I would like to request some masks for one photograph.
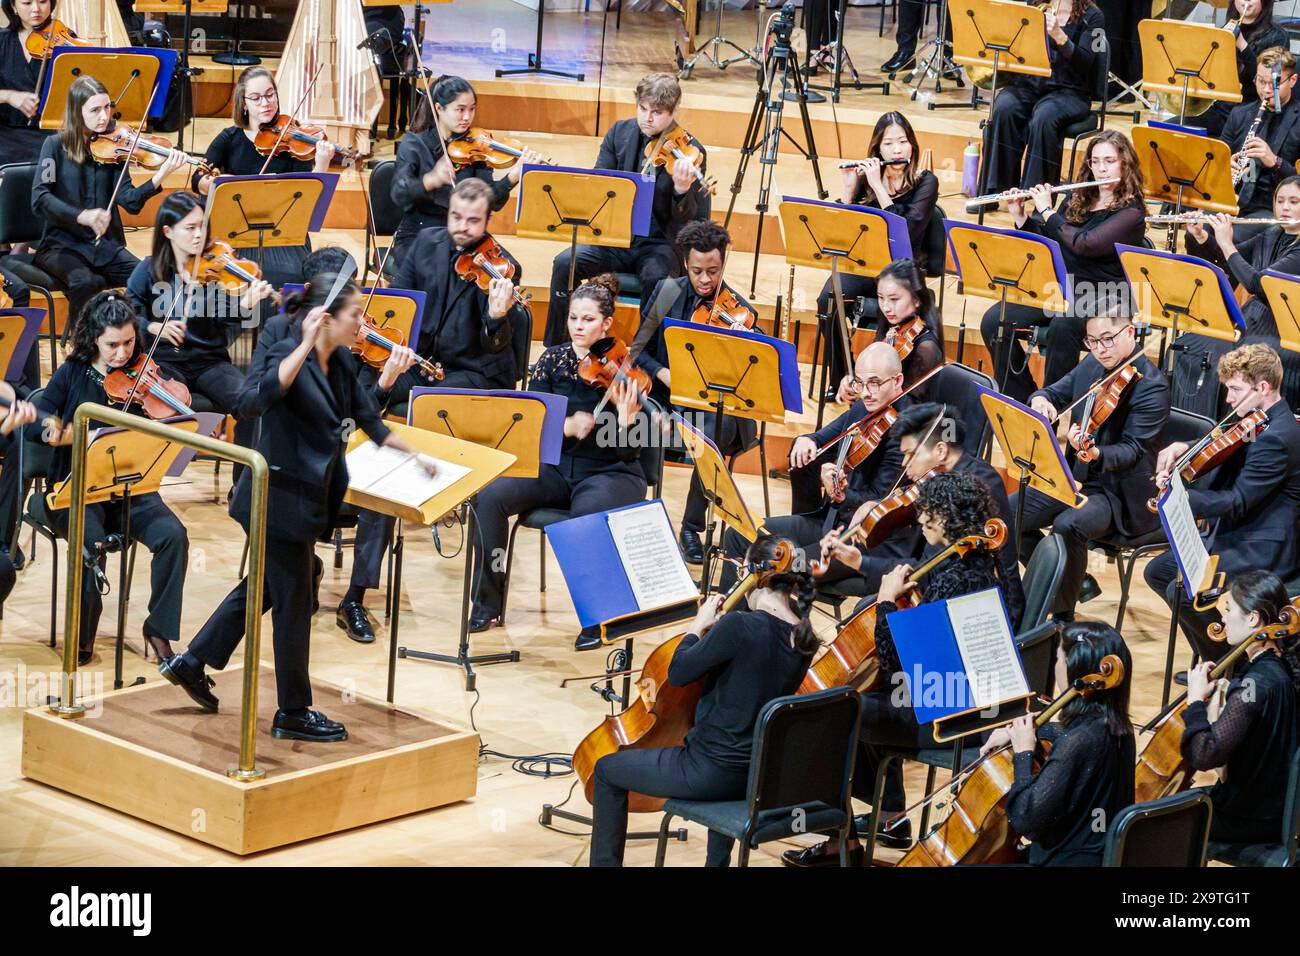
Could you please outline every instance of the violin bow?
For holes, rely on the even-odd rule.
[[[124,159],[108,203],[107,210],[110,216],[110,225],[117,198],[124,180],[128,173],[132,157],[143,134],[144,122],[137,124],[134,137]],[[154,87],[148,102],[152,102],[153,96],[157,90],[157,78]],[[95,237],[94,244],[97,248],[103,235]]]
[[[1056,421],[1060,419],[1086,399],[1098,393],[1109,382],[1117,376],[1127,367],[1145,354],[1139,350],[1090,386],[1088,390],[1063,409],[1056,414]]]
[[[452,187],[455,183],[455,170],[448,152],[447,141],[443,134],[439,125],[438,116],[432,96],[428,72],[423,64],[421,45],[418,41],[413,44],[420,78],[423,82],[423,90],[430,113],[430,123],[437,137],[442,150],[442,156],[453,168]],[[435,169],[439,161],[435,160]]]
[[[842,441],[883,414],[887,408],[891,407],[903,397],[910,393],[934,376],[944,367],[945,363],[937,366],[906,388],[884,408],[874,413],[870,413],[847,427],[844,432],[833,438],[824,445],[817,449],[819,454],[838,442]]]
[[[301,110],[312,90],[325,64],[321,62],[312,78],[308,83],[293,113],[289,114],[290,122],[295,122],[298,114]],[[265,175],[270,162],[274,157],[288,130],[289,124],[285,123],[282,127],[272,147],[268,153],[265,161],[258,175]]]

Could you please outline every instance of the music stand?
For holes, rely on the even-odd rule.
[[[1223,29],[1212,24],[1190,23],[1167,19],[1144,19],[1137,24],[1143,65],[1142,85],[1146,93],[1160,92],[1181,96],[1178,124],[1185,123],[1188,96],[1232,103],[1241,103],[1242,95],[1238,73],[1235,40]]]
[[[226,14],[229,9],[229,0],[136,0],[134,8],[137,13],[162,13],[183,16],[179,74],[185,78],[184,94],[181,104],[181,125],[178,135],[178,148],[184,151],[185,130],[193,118],[193,77],[204,74],[204,69],[190,66],[191,26],[192,14],[196,9],[200,14],[209,15]]]
[[[553,240],[567,238],[570,246],[569,292],[573,291],[576,274],[576,249],[580,238],[583,244],[621,248],[630,248],[634,236],[648,235],[653,202],[653,178],[648,181],[637,174],[617,171],[526,164],[521,175],[516,213],[516,234],[521,237]]]
[[[535,52],[528,54],[528,66],[510,69],[497,69],[494,74],[497,78],[520,75],[543,75],[574,79],[580,82],[584,81],[585,74],[557,70],[544,67],[542,62],[543,30],[545,15],[545,0],[537,0],[537,15]],[[451,0],[442,0],[443,3]]]
[[[46,310],[37,308],[0,308],[0,371],[5,381],[12,382],[21,380],[27,361],[40,333],[40,327],[46,319]],[[51,359],[55,359],[53,333],[51,328]]]
[[[213,61],[224,65],[239,66],[257,65],[262,62],[261,57],[254,54],[240,51],[241,32],[240,27],[247,11],[247,5],[245,0],[237,0],[237,11],[232,18],[233,22],[230,50],[213,55]]]
[[[1179,214],[1188,207],[1235,216],[1239,210],[1237,196],[1231,177],[1231,150],[1225,142],[1205,135],[1203,131],[1157,123],[1145,126],[1135,126],[1132,130],[1133,143],[1138,156],[1147,198],[1173,204],[1175,213]],[[1167,242],[1167,251],[1176,252],[1178,224],[1172,223]]]
[[[994,436],[1002,450],[1009,469],[1013,466],[1017,470],[1018,492],[1016,523],[1012,530],[1017,564],[1020,558],[1021,530],[1023,526],[1026,489],[1033,488],[1070,508],[1080,508],[1088,500],[1081,494],[1058,442],[1053,425],[1037,411],[984,386],[977,386],[983,408],[992,426]]]
[[[869,207],[784,196],[778,208],[787,263],[793,266],[803,265],[831,273],[833,313],[830,318],[842,340],[845,360],[851,374],[853,367],[852,336],[844,306],[840,272],[873,278],[893,260],[912,257],[912,250],[905,220],[894,214]],[[830,330],[822,355],[822,386],[819,390],[817,428],[822,426],[825,408],[825,393],[830,386]]]
[[[1216,266],[1196,257],[1120,244],[1114,246],[1133,294],[1134,315],[1146,323],[1168,330],[1168,337],[1161,355],[1161,364],[1169,357],[1168,375],[1173,375],[1173,352],[1177,347],[1180,320],[1186,320],[1194,325],[1194,331],[1215,339],[1232,342],[1245,327],[1244,320],[1226,275]]]
[[[1294,276],[1269,270],[1265,270],[1261,277],[1261,283],[1266,300],[1272,312],[1282,348],[1300,354],[1300,314],[1297,310],[1300,306],[1300,281]]]
[[[1004,389],[1010,369],[1011,346],[1014,333],[1006,318],[1006,306],[1010,303],[1029,305],[1047,312],[1063,313],[1068,310],[1072,296],[1069,279],[1058,244],[1049,238],[1030,233],[945,220],[948,239],[963,293],[997,301],[1000,309],[997,349],[994,359],[994,373],[1002,365],[1000,387]]]
[[[210,238],[223,241],[235,248],[257,249],[256,260],[261,266],[265,248],[303,246],[309,234],[320,229],[338,181],[338,173],[291,173],[265,176],[219,176],[213,183],[207,199],[206,210]]]
[[[123,688],[123,656],[126,615],[129,597],[127,585],[130,563],[132,497],[157,492],[176,459],[185,450],[184,446],[141,433],[119,428],[101,429],[90,441],[86,449],[85,500],[86,505],[120,499],[122,503],[122,525],[119,535],[121,560],[119,574],[117,624],[115,644],[114,689]],[[71,506],[72,483],[70,475],[46,494],[47,511],[66,510]],[[200,423],[193,416],[165,419],[165,423],[187,432],[197,432]],[[144,677],[138,677],[132,685],[144,683]]]
[[[40,129],[57,129],[61,127],[67,103],[68,88],[82,75],[95,76],[108,91],[114,107],[114,119],[137,126],[148,117],[160,115],[177,56],[176,51],[148,49],[91,49],[70,46],[55,48],[47,67],[44,89],[38,92],[42,99]]]

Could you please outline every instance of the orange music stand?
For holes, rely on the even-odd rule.
[[[1211,24],[1189,23],[1166,19],[1147,19],[1139,22],[1138,29],[1143,61],[1143,90],[1149,93],[1159,92],[1181,96],[1178,124],[1184,125],[1188,97],[1206,98],[1229,103],[1241,103],[1242,97],[1238,75],[1235,40],[1224,30]]]

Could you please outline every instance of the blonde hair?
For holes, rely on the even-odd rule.
[[[1225,384],[1231,378],[1239,376],[1252,385],[1262,382],[1267,382],[1275,392],[1280,388],[1283,377],[1283,369],[1281,359],[1275,350],[1263,343],[1251,343],[1237,348],[1229,352],[1220,359],[1218,367],[1219,380]]]

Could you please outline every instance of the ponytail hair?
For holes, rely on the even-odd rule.
[[[1067,680],[1072,682],[1097,672],[1103,659],[1110,654],[1119,658],[1124,670],[1123,680],[1114,688],[1096,691],[1086,696],[1077,696],[1061,709],[1061,724],[1066,727],[1084,716],[1099,716],[1104,720],[1110,733],[1117,738],[1132,736],[1133,730],[1129,715],[1129,705],[1132,671],[1131,655],[1123,638],[1110,624],[1092,621],[1077,621],[1064,624],[1060,639],[1066,659]]]
[[[768,589],[784,595],[789,603],[790,609],[800,621],[794,627],[792,634],[794,649],[811,659],[822,644],[813,631],[809,617],[816,591],[816,586],[811,576],[803,571],[796,571],[792,569],[772,576],[765,585]],[[760,570],[774,566],[778,548],[784,539],[768,534],[760,534],[747,551],[745,561],[748,568]],[[796,546],[786,539],[785,543],[793,552]]]
[[[1234,603],[1245,613],[1258,613],[1262,626],[1280,623],[1282,609],[1291,603],[1284,584],[1273,572],[1262,570],[1250,570],[1237,575],[1231,583],[1230,592]],[[1293,687],[1300,692],[1300,658],[1296,655],[1300,647],[1300,638],[1292,637],[1277,642],[1281,658],[1289,672]]]
[[[570,295],[570,305],[580,299],[589,299],[595,302],[603,317],[613,317],[620,282],[614,273],[603,273],[582,282]]]
[[[331,314],[350,298],[360,294],[358,286],[350,278],[339,284],[340,275],[333,273],[321,273],[313,277],[302,290],[291,293],[284,301],[284,311],[299,321],[315,308],[322,307]],[[337,283],[339,290],[330,296]]]
[[[433,127],[433,116],[430,109],[430,101],[443,110],[462,95],[466,93],[477,95],[473,86],[462,77],[443,74],[430,84],[428,91],[430,95],[419,97],[409,128],[412,133],[423,132]]]

